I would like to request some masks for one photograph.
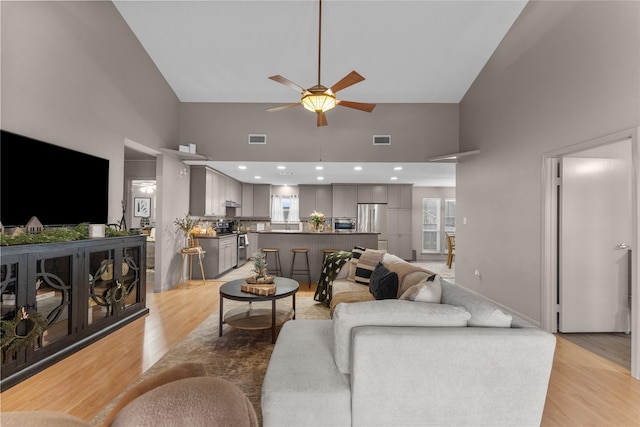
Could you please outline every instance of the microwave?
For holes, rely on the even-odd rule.
[[[334,221],[334,232],[356,232],[356,218],[335,218]]]

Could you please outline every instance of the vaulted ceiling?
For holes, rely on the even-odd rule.
[[[182,102],[268,103],[276,106],[300,101],[300,94],[288,87],[268,79],[270,75],[280,75],[306,89],[318,83],[319,2],[315,0],[267,1],[224,0],[183,1],[113,1],[116,7],[176,94]],[[338,99],[371,103],[455,103],[459,102],[526,4],[525,0],[490,1],[364,0],[326,0],[322,2],[321,84],[329,87],[354,69],[367,79],[340,91]]]

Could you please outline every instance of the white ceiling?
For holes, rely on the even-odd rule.
[[[280,163],[266,162],[230,162],[212,161],[208,162],[186,161],[191,164],[206,164],[217,170],[242,182],[255,184],[264,183],[275,185],[350,183],[367,183],[390,184],[410,183],[420,186],[450,187],[455,186],[455,164],[451,163],[383,163],[319,162],[315,163],[307,162],[284,162]],[[317,170],[316,166],[322,166],[323,170]],[[361,170],[355,170],[354,167],[361,167]],[[247,169],[238,169],[244,165]],[[397,166],[402,169],[396,171]]]
[[[318,83],[318,0],[271,1],[265,0],[151,1],[113,1],[181,102],[218,102],[267,103],[271,107],[300,101],[300,93],[267,78],[273,75],[280,75],[306,89]],[[354,69],[367,79],[337,93],[337,99],[371,103],[458,103],[526,4],[526,0],[476,1],[386,0],[325,0],[322,4],[321,84],[329,87]],[[268,176],[266,169],[261,175]]]

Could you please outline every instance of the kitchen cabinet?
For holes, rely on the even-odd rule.
[[[242,183],[242,191],[241,204],[242,206],[240,215],[237,213],[238,216],[249,217],[253,216],[253,210],[254,212],[253,203],[253,184]]]
[[[357,185],[352,185],[334,184],[332,187],[332,218],[357,218]]]
[[[254,184],[253,189],[253,217],[270,217],[271,215],[270,209],[271,203],[271,185],[265,184]]]
[[[226,216],[225,197],[225,177],[214,170],[203,166],[191,166],[190,177],[190,214],[194,216]]]
[[[388,208],[391,209],[397,208],[400,209],[412,209],[412,185],[397,184],[399,185],[389,185],[387,188],[387,198]]]
[[[298,187],[299,191],[299,210],[301,219],[308,218],[313,211],[318,211],[324,213],[328,218],[332,213],[332,189],[330,185],[301,185]]]
[[[235,235],[220,237],[218,240],[219,245],[218,256],[218,273],[216,276],[220,275],[236,266],[237,260],[237,235],[233,234]]]
[[[232,234],[215,237],[203,237],[199,238],[200,245],[206,252],[203,259],[203,266],[206,279],[214,279],[218,277],[236,266],[237,260],[237,235]],[[192,280],[198,280],[202,279],[199,268],[192,268]],[[197,262],[194,258],[193,263]]]
[[[413,260],[412,241],[412,229],[411,225],[412,213],[412,209],[387,209],[387,228],[388,252],[396,255],[405,260]]]
[[[387,185],[376,185],[366,184],[364,185],[357,185],[357,203],[387,203]]]

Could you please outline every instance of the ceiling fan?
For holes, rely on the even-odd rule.
[[[271,112],[283,110],[301,105],[306,109],[317,114],[317,127],[328,125],[325,112],[339,105],[363,111],[370,112],[375,108],[376,104],[364,103],[340,100],[336,99],[336,93],[341,90],[365,80],[366,79],[354,70],[329,88],[322,85],[320,77],[321,65],[321,39],[322,17],[322,0],[319,0],[319,24],[318,59],[318,83],[310,88],[305,89],[280,75],[275,75],[268,78],[289,87],[293,88],[301,93],[301,101],[299,102],[271,108],[267,110]]]

